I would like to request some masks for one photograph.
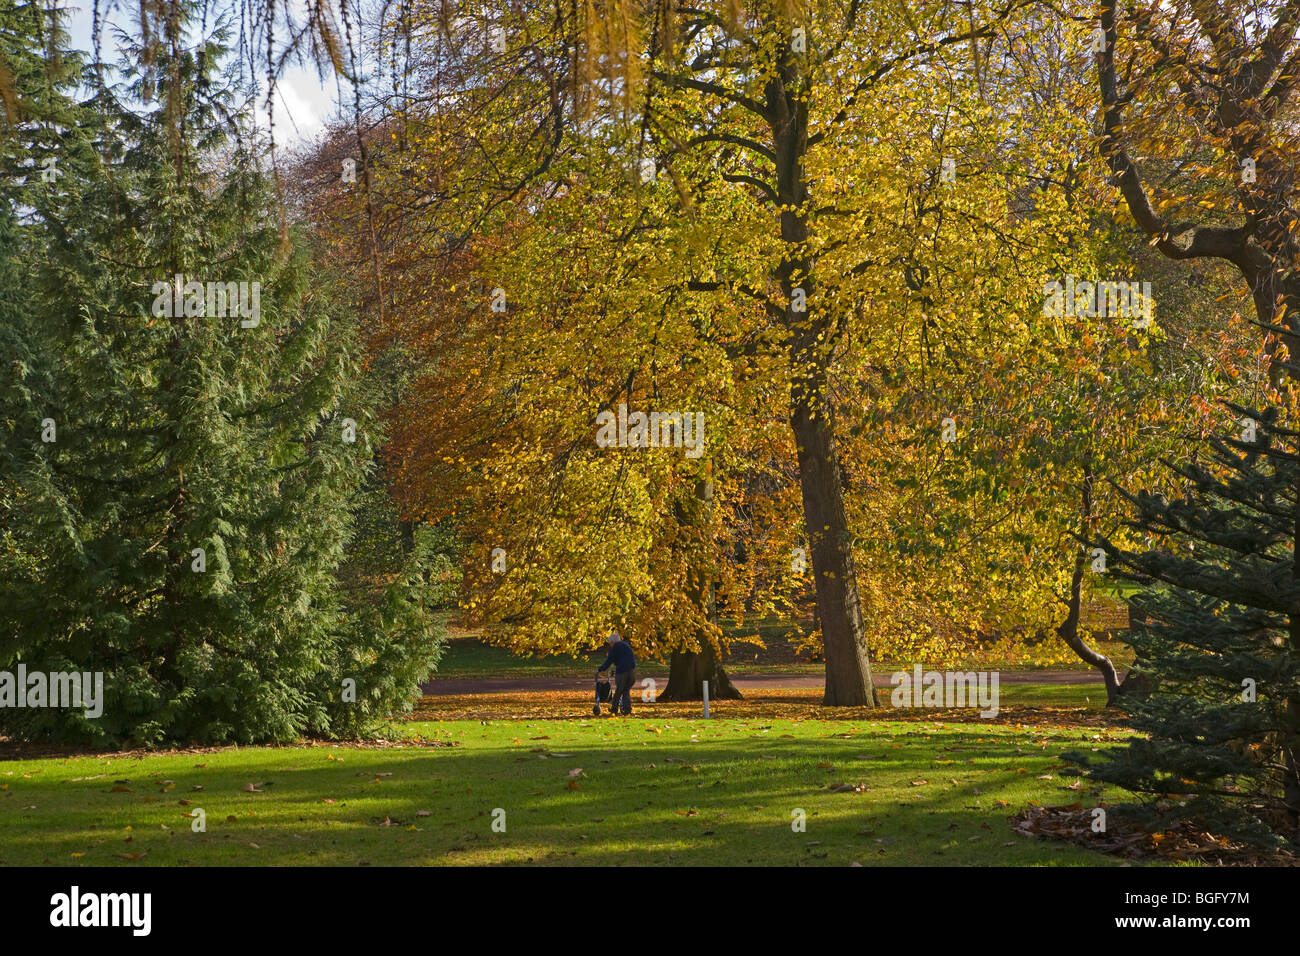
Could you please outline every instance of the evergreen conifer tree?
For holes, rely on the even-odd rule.
[[[1143,587],[1130,601],[1141,620],[1130,638],[1154,693],[1131,703],[1133,727],[1148,734],[1098,762],[1074,754],[1096,777],[1148,798],[1142,811],[1149,826],[1184,817],[1201,820],[1229,834],[1265,843],[1297,838],[1296,822],[1300,815],[1300,583],[1296,578],[1295,545],[1300,517],[1296,494],[1300,472],[1300,434],[1282,425],[1276,409],[1261,413],[1237,405],[1228,406],[1241,420],[1238,436],[1211,439],[1206,460],[1175,469],[1187,482],[1186,496],[1173,500],[1146,492],[1129,498],[1136,511],[1131,525],[1148,536],[1152,548],[1127,552],[1102,539],[1110,571]]]
[[[61,182],[78,200],[47,209],[26,232],[27,344],[42,360],[7,372],[5,386],[21,461],[11,462],[5,482],[16,489],[10,516],[36,551],[2,589],[0,667],[24,663],[28,671],[104,673],[103,715],[88,718],[80,708],[0,709],[0,731],[146,744],[169,740],[246,742],[357,732],[409,702],[439,653],[436,632],[422,606],[423,577],[409,562],[363,588],[341,588],[338,571],[348,554],[378,429],[363,400],[356,327],[303,231],[281,221],[261,142],[249,132],[245,92],[222,71],[224,29],[191,44],[179,29],[126,49],[118,84],[99,87],[92,102],[101,126],[87,135],[98,162],[71,171]],[[39,431],[45,420],[54,422],[54,441]]]

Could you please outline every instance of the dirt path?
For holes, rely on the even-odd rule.
[[[422,692],[428,695],[505,694],[540,691],[589,690],[594,683],[590,678],[535,677],[502,679],[492,678],[436,678],[421,685]],[[821,675],[756,675],[730,674],[730,678],[735,686],[743,692],[785,689],[821,689],[825,678]],[[999,671],[999,684],[1024,684],[1031,683],[1050,684],[1101,683],[1099,675],[1091,670],[1046,671]],[[638,683],[646,677],[653,678],[661,688],[667,685],[668,677],[665,672],[648,669],[637,673]],[[873,674],[876,687],[891,687],[890,674]]]

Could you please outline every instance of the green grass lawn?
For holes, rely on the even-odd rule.
[[[1106,696],[1104,684],[1099,678],[1095,683],[1083,684],[1076,683],[1060,684],[1034,683],[1014,684],[1008,683],[999,686],[999,706],[1017,705],[1067,707],[1088,707],[1100,710],[1105,708]],[[891,688],[881,688],[882,702],[888,704],[888,693]]]
[[[347,746],[260,747],[144,756],[115,755],[0,761],[0,865],[383,865],[388,864],[815,865],[1112,865],[1119,860],[1082,849],[1016,835],[1006,819],[1029,803],[1094,805],[1101,789],[1068,773],[1058,756],[1063,750],[1115,747],[1121,735],[1087,729],[1037,729],[976,721],[965,723],[863,720],[615,719],[413,723],[400,725],[411,737],[403,745],[366,748]],[[184,813],[206,811],[207,833],[194,833]],[[806,813],[806,832],[791,830],[796,808]],[[505,811],[505,833],[491,829],[497,807]],[[830,785],[863,785],[861,792],[831,792]]]
[[[569,678],[588,677],[604,659],[604,654],[595,654],[579,657],[568,655],[554,655],[543,658],[521,656],[505,648],[491,646],[472,638],[458,638],[448,642],[434,678],[477,679],[508,679],[551,676]]]

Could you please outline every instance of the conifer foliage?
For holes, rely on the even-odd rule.
[[[1096,777],[1149,797],[1149,821],[1191,816],[1257,840],[1295,839],[1300,803],[1300,583],[1296,578],[1297,483],[1300,478],[1300,432],[1284,427],[1276,409],[1262,413],[1229,404],[1241,430],[1227,438],[1211,438],[1207,459],[1175,469],[1187,483],[1185,496],[1172,499],[1146,492],[1129,498],[1136,511],[1132,526],[1147,536],[1148,550],[1123,550],[1102,539],[1110,570],[1143,588],[1130,602],[1146,619],[1133,630],[1132,642],[1154,692],[1133,704],[1134,726],[1147,734],[1092,768]]]
[[[339,587],[380,432],[366,405],[352,305],[317,263],[305,233],[281,217],[263,143],[248,132],[247,99],[222,71],[225,33],[221,30],[188,45],[180,30],[126,52],[119,83],[99,86],[78,125],[59,128],[83,148],[60,151],[61,174],[30,217],[5,224],[4,270],[23,275],[23,313],[5,324],[19,360],[6,363],[0,388],[7,454],[1,476],[6,537],[1,543],[0,669],[103,674],[102,714],[92,717],[79,708],[4,707],[0,733],[150,744],[163,741],[246,742],[357,732],[408,704],[438,657],[438,636],[423,607],[424,577],[413,563],[394,562],[359,587]]]

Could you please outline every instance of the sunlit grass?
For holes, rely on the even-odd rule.
[[[1048,804],[1097,801],[1100,790],[1086,782],[1076,791],[1058,755],[1065,749],[1114,746],[1121,735],[1090,729],[1030,728],[983,722],[593,719],[584,721],[463,721],[407,724],[409,743],[388,747],[314,746],[5,761],[0,768],[0,864],[124,865],[645,864],[780,864],[1106,865],[1119,861],[1086,850],[1018,836],[1006,818],[1032,801]],[[207,833],[195,833],[185,813],[206,811]],[[493,831],[494,810],[504,810],[505,833]],[[829,785],[861,784],[862,792],[830,792]],[[805,813],[806,832],[791,829],[798,809]]]

